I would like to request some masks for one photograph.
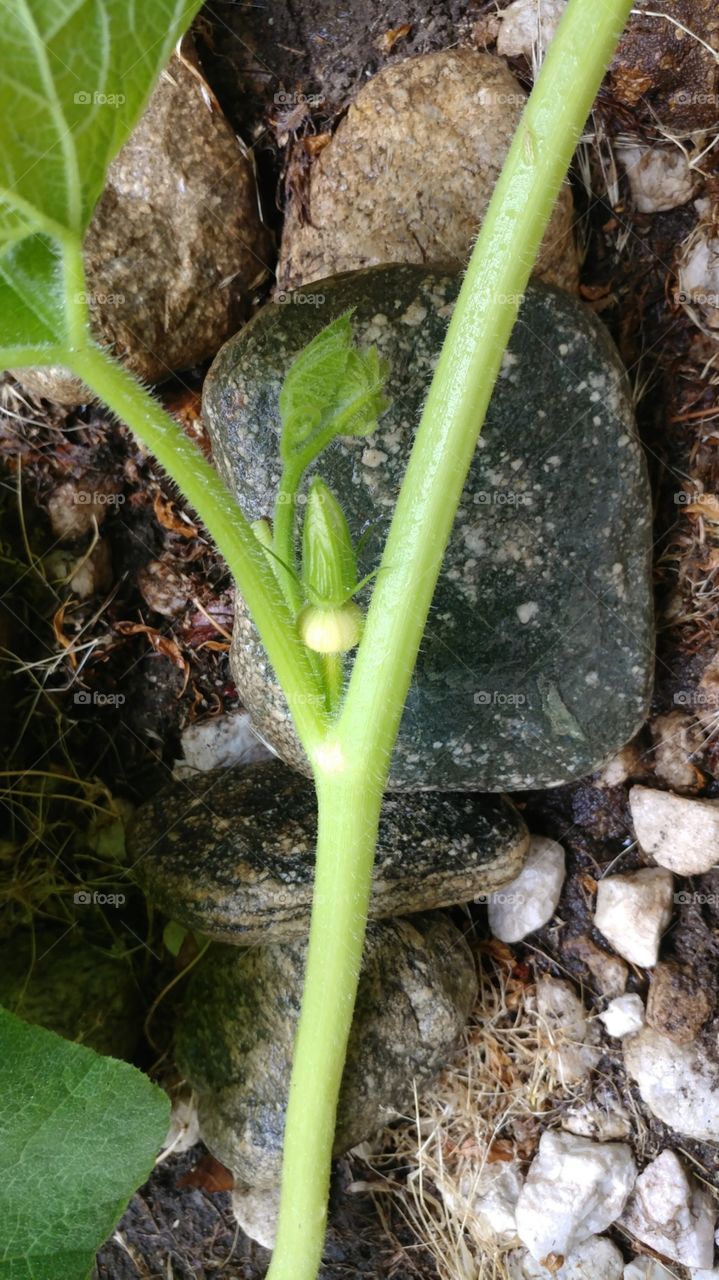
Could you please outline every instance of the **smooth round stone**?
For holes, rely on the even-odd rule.
[[[197,1093],[201,1135],[209,1148],[247,1186],[274,1187],[280,1176],[284,1121],[305,964],[305,942],[247,948],[213,946],[193,974],[177,1027],[175,1057],[181,1071]],[[369,924],[337,1115],[335,1154],[339,1154],[370,1136],[397,1113],[413,1107],[413,1084],[435,1076],[447,1061],[465,1025],[477,993],[475,962],[465,937],[447,915],[439,913]]]
[[[309,926],[315,861],[316,803],[312,785],[279,761],[231,770],[219,769],[173,784],[137,811],[128,838],[128,849],[135,866],[134,873],[154,903],[185,927],[221,941],[250,945],[305,937]],[[409,795],[394,793],[384,797],[370,908],[372,919],[463,903],[498,888],[520,872],[529,841],[526,825],[515,807],[503,797],[428,793]]]
[[[625,370],[601,322],[582,303],[547,286],[530,284],[500,374],[448,547],[392,761],[390,787],[397,789],[518,790],[558,785],[594,771],[629,740],[647,716],[654,648],[650,578],[651,510],[645,463],[636,432]],[[291,360],[324,325],[350,306],[359,343],[374,343],[390,363],[391,406],[372,437],[339,439],[321,456],[317,468],[341,501],[354,535],[370,530],[361,553],[360,574],[376,569],[420,413],[460,283],[458,275],[410,265],[371,268],[315,283],[293,303],[269,305],[219,352],[205,383],[204,408],[217,466],[250,518],[272,515],[278,483],[278,394]],[[293,730],[286,704],[243,603],[238,601],[231,659],[236,684],[260,734],[289,764],[309,771]]]

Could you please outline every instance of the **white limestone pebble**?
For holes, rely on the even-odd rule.
[[[630,993],[613,999],[599,1017],[611,1037],[620,1038],[638,1031],[644,1023],[644,1007],[641,998],[636,994]]]
[[[583,1005],[573,988],[568,982],[543,975],[537,983],[537,1011],[541,1028],[551,1044],[550,1061],[556,1074],[564,1085],[574,1084],[588,1075],[599,1059],[601,1052],[596,1046],[596,1029],[589,1021]]]
[[[621,1218],[622,1225],[637,1239],[666,1258],[693,1267],[711,1267],[714,1257],[714,1232],[717,1213],[712,1198],[687,1171],[675,1152],[666,1148],[637,1178],[634,1192]]]
[[[566,1257],[584,1241],[605,1229],[621,1215],[636,1178],[636,1168],[629,1145],[619,1143],[597,1143],[570,1134],[546,1130],[541,1137],[538,1152],[531,1165],[517,1204],[516,1216],[518,1237],[535,1259],[541,1262],[552,1254]]]
[[[674,794],[636,785],[630,790],[629,799],[633,824],[640,847],[662,867],[681,875],[692,875],[705,873],[719,863],[719,802]]]
[[[538,1262],[525,1250],[516,1250],[507,1256],[506,1261],[508,1280],[622,1280],[624,1265],[622,1255],[616,1245],[604,1237],[592,1236],[569,1255],[558,1269],[549,1269]]]
[[[553,38],[566,5],[566,0],[515,0],[499,13],[501,24],[497,39],[497,52],[504,57],[524,56],[532,63],[535,58],[542,59],[550,42]]]
[[[681,1044],[646,1026],[634,1036],[628,1037],[623,1043],[625,1067],[638,1086],[643,1101],[653,1115],[667,1124],[676,1132],[702,1141],[719,1142],[719,1063],[709,1057],[697,1042]]]
[[[644,1256],[633,1260],[624,1268],[623,1280],[676,1280],[674,1273],[670,1271],[657,1260]]]
[[[668,870],[658,867],[641,869],[633,873],[606,877],[598,882],[594,924],[625,960],[643,967],[653,967],[658,959],[661,936],[671,920],[673,904],[673,877]]]
[[[459,1185],[439,1177],[437,1184],[448,1211],[455,1217],[466,1221],[471,1218],[473,1232],[490,1245],[511,1245],[516,1239],[516,1205],[524,1179],[519,1163],[513,1160],[508,1162],[486,1163],[479,1169],[467,1173],[461,1179]]]
[[[695,194],[697,183],[696,173],[690,169],[686,154],[677,147],[662,147],[634,142],[628,142],[617,145],[617,155],[625,170],[635,207],[639,212],[650,213],[669,210],[687,204]]]
[[[270,1250],[274,1249],[279,1208],[280,1190],[278,1186],[267,1188],[235,1188],[232,1193],[231,1206],[235,1220],[246,1235],[266,1249]]]
[[[541,836],[532,836],[526,861],[518,877],[488,898],[488,912],[490,929],[496,938],[507,943],[515,943],[540,928],[550,920],[558,904],[566,872],[564,849],[557,841]]]
[[[181,758],[174,764],[173,775],[176,779],[185,779],[221,766],[228,767],[274,759],[274,755],[255,734],[249,715],[244,711],[233,711],[221,716],[187,726],[181,736]]]

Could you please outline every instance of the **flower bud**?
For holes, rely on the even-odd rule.
[[[349,529],[340,505],[321,478],[315,478],[310,486],[304,520],[303,533],[302,578],[306,596],[311,601],[337,608],[345,603],[353,593],[356,581],[356,559]],[[343,651],[339,649],[325,652]]]
[[[360,641],[364,621],[362,612],[358,605],[350,600],[338,608],[308,605],[301,612],[298,619],[298,629],[302,640],[309,649],[322,654],[335,654],[347,652],[356,646]]]

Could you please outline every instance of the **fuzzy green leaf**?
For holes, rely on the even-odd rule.
[[[367,435],[375,429],[377,420],[390,404],[384,393],[389,367],[374,347],[361,352],[354,346],[350,311],[344,313],[320,332],[294,360],[286,376],[279,399],[282,428],[280,450],[284,463],[301,458],[305,467],[337,435]]]
[[[146,102],[155,79],[169,57],[174,44],[200,6],[195,0],[56,0],[2,0],[3,64],[0,73],[0,114],[3,124],[0,146],[0,239],[8,241],[35,228],[37,214],[80,234],[84,231],[103,185],[107,166],[131,131]]]
[[[343,512],[337,500],[320,477],[314,477],[308,493],[303,528],[302,580],[306,596],[311,603],[340,608],[355,591],[357,572],[356,559],[350,532]]]
[[[90,1272],[97,1249],[111,1232],[134,1190],[147,1178],[169,1124],[169,1100],[162,1091],[131,1065],[104,1056],[0,1010],[0,1280],[83,1280]]]
[[[56,342],[64,327],[64,299],[57,247],[44,236],[32,235],[10,247],[7,253],[0,257],[0,336],[4,347],[28,346],[41,348]]]
[[[44,236],[56,240],[70,237],[79,246],[103,186],[108,165],[130,133],[172,48],[199,8],[198,0],[57,0],[0,0],[4,52],[0,77],[0,348],[37,347],[61,343],[65,333],[63,297],[57,297],[56,274]],[[28,259],[37,259],[29,270]]]

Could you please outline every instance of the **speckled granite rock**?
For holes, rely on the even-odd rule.
[[[187,927],[219,940],[250,945],[304,937],[310,920],[316,823],[314,791],[310,783],[278,761],[231,770],[219,769],[169,787],[137,810],[128,839],[128,850],[145,891],[161,909]],[[521,870],[529,839],[524,821],[511,803],[503,797],[425,793],[387,795],[383,805],[370,911],[372,919],[463,903],[500,887]]]
[[[136,128],[108,170],[105,189],[97,205],[83,245],[93,332],[140,378],[154,383],[213,354],[242,318],[249,290],[263,277],[272,239],[260,220],[253,165],[217,105],[209,109],[206,85],[177,56],[173,56]],[[81,382],[61,368],[18,371],[18,378],[32,393],[67,404],[80,404],[88,395]]]
[[[192,977],[177,1030],[176,1061],[197,1092],[201,1134],[209,1149],[248,1186],[271,1186],[278,1181],[285,1108],[304,967],[303,942],[247,949],[213,946]],[[339,1104],[335,1148],[338,1154],[371,1135],[396,1112],[412,1105],[413,1079],[424,1080],[436,1074],[446,1062],[464,1026],[478,990],[473,958],[462,932],[442,912],[370,925]]]
[[[453,263],[465,265],[526,101],[526,93],[502,59],[462,46],[394,62],[364,82],[330,141],[312,162],[307,191],[288,202],[277,272],[279,290],[291,290],[332,274],[382,263]],[[578,285],[578,259],[573,236],[574,208],[569,184],[562,188],[535,268],[538,278],[576,292]]]
[[[634,734],[647,712],[654,651],[650,581],[651,512],[644,460],[637,440],[623,368],[602,324],[581,304],[561,292],[534,284],[528,293],[508,351],[455,524],[394,753],[389,786],[402,789],[514,790],[559,784],[595,770]],[[337,440],[321,459],[322,474],[340,498],[354,533],[371,528],[360,557],[362,574],[376,566],[419,414],[458,287],[458,278],[415,266],[395,266],[352,273],[311,287],[322,305],[270,305],[219,352],[205,384],[204,409],[217,466],[252,518],[271,515],[278,481],[277,400],[284,373],[295,355],[319,329],[347,307],[355,307],[355,331],[360,342],[374,342],[391,363],[389,389],[393,402],[373,438]],[[260,734],[291,764],[307,769],[283,700],[245,609],[239,601],[231,659],[236,684]]]

